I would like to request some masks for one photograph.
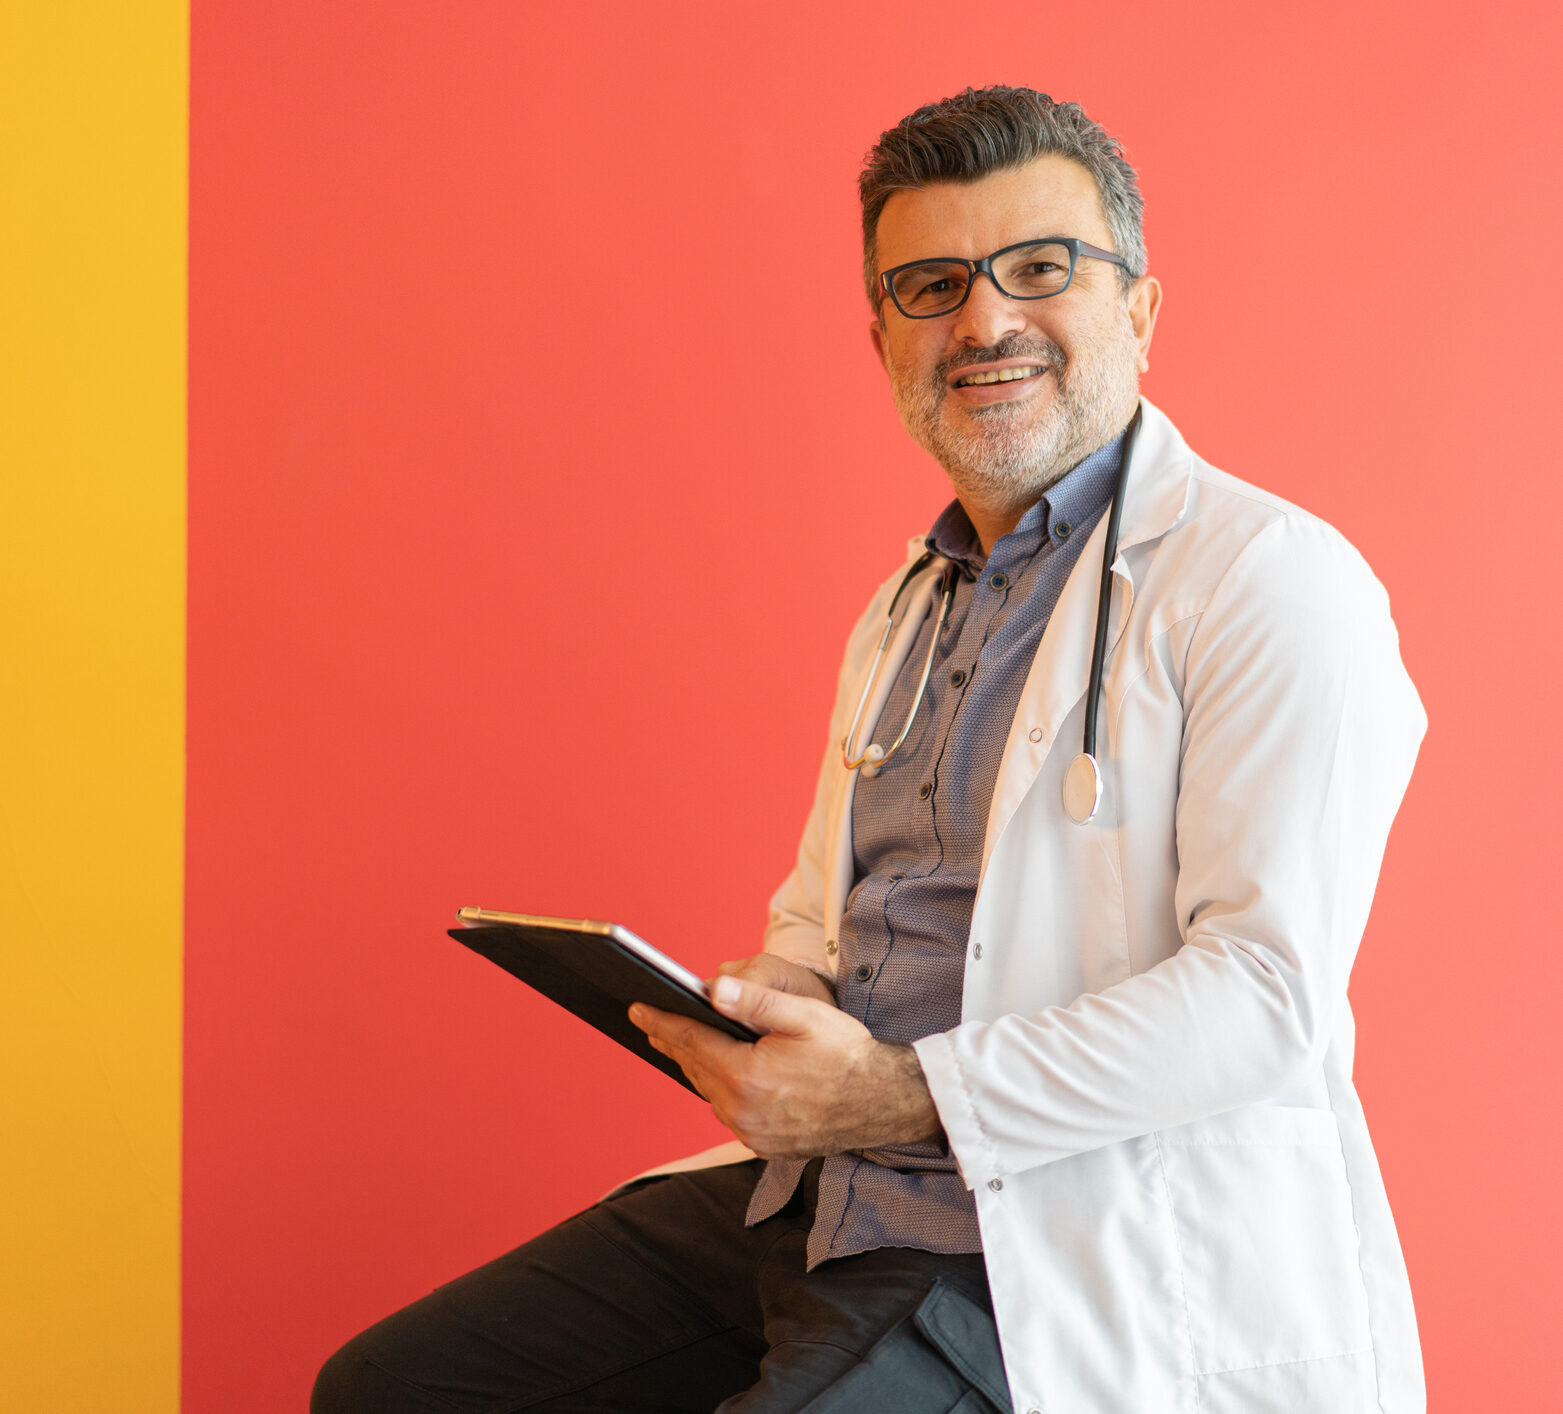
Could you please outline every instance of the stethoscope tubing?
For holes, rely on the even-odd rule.
[[[1098,714],[1103,678],[1113,582],[1113,567],[1116,560],[1120,525],[1134,447],[1142,420],[1142,410],[1138,407],[1125,433],[1121,457],[1106,529],[1091,666],[1088,683],[1083,745],[1083,753],[1095,759]]]
[[[1106,527],[1091,663],[1088,680],[1082,752],[1073,759],[1065,775],[1063,795],[1066,811],[1075,822],[1083,825],[1096,816],[1105,788],[1096,753],[1098,711],[1102,692],[1114,573],[1123,507],[1126,497],[1133,453],[1143,418],[1143,409],[1138,406],[1126,431]],[[941,589],[941,602],[928,653],[911,708],[898,736],[887,750],[871,742],[855,760],[850,753],[895,625],[895,610],[909,584],[932,562],[943,557],[927,550],[907,571],[890,602],[886,624],[848,732],[842,743],[843,763],[849,771],[866,765],[871,775],[904,743],[921,704],[959,573],[955,562],[946,560]]]
[[[942,557],[930,550],[925,552],[907,571],[891,600],[884,629],[860,699],[842,746],[843,761],[849,772],[867,764],[871,775],[900,748],[910,731],[923,697],[946,619],[953,600],[958,568],[954,561],[946,561],[942,577],[940,605],[928,653],[910,711],[898,736],[887,749],[871,742],[854,761],[851,753],[861,719],[875,682],[894,627],[895,609],[907,587],[929,564]]]

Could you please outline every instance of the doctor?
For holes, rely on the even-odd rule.
[[[767,1034],[753,1046],[646,1007],[631,1013],[660,1049],[676,1058],[738,1142],[660,1171],[358,1338],[322,1372],[315,1410],[466,1408],[938,1411],[1096,1414],[1412,1414],[1426,1406],[1412,1300],[1391,1214],[1351,1076],[1354,1029],[1346,988],[1387,840],[1425,725],[1381,587],[1353,548],[1319,519],[1204,463],[1139,391],[1162,295],[1146,268],[1137,181],[1114,141],[1077,108],[1026,89],[986,89],[923,108],[883,135],[860,179],[872,341],[907,429],[947,472],[956,497],[869,604],[848,641],[819,782],[794,871],[775,897],[762,954],[721,968],[716,1005]],[[1065,807],[1066,780],[1085,730],[1111,502],[1132,441],[1107,597],[1094,749],[1102,789],[1093,814]],[[495,1313],[570,1310],[552,1324],[615,1334],[524,1336]],[[486,1322],[480,1356],[457,1354],[475,1322]],[[623,1351],[638,1351],[643,1383],[625,1385]]]

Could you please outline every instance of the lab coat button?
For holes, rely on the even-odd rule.
[[[989,1181],[988,1185],[990,1189],[995,1192],[1001,1191],[1003,1187],[1003,1182],[1001,1178],[994,1178]]]
[[[983,954],[982,944],[978,943],[973,946],[973,954],[974,958],[980,960]]]
[[[1029,734],[1029,739],[1034,743],[1041,741],[1044,734],[1041,728],[1033,728]]]

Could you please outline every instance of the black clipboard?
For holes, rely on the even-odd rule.
[[[627,1009],[635,1001],[703,1022],[739,1040],[754,1042],[759,1034],[717,1012],[708,999],[704,981],[620,925],[588,920],[572,920],[462,908],[457,913],[466,926],[448,929],[449,936],[493,962],[698,1095],[676,1062],[651,1048],[645,1035],[628,1020]]]

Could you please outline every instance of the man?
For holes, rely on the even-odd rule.
[[[1318,520],[1201,462],[1139,392],[1162,292],[1146,270],[1136,178],[1114,142],[1077,108],[1026,89],[993,88],[920,109],[882,137],[860,179],[872,340],[907,428],[949,474],[956,498],[870,604],[849,640],[817,794],[794,872],[775,897],[762,955],[722,966],[715,1004],[766,1034],[753,1046],[646,1007],[631,1013],[659,1049],[675,1057],[741,1143],[655,1173],[365,1333],[330,1361],[316,1386],[316,1412],[355,1410],[1031,1411],[1064,1414],[1404,1414],[1424,1407],[1419,1347],[1405,1268],[1351,1076],[1353,1025],[1345,991],[1386,841],[1425,726],[1381,588],[1349,545]],[[1109,507],[1127,456],[1098,694],[1089,691]],[[1090,710],[1100,775],[1070,780]]]

